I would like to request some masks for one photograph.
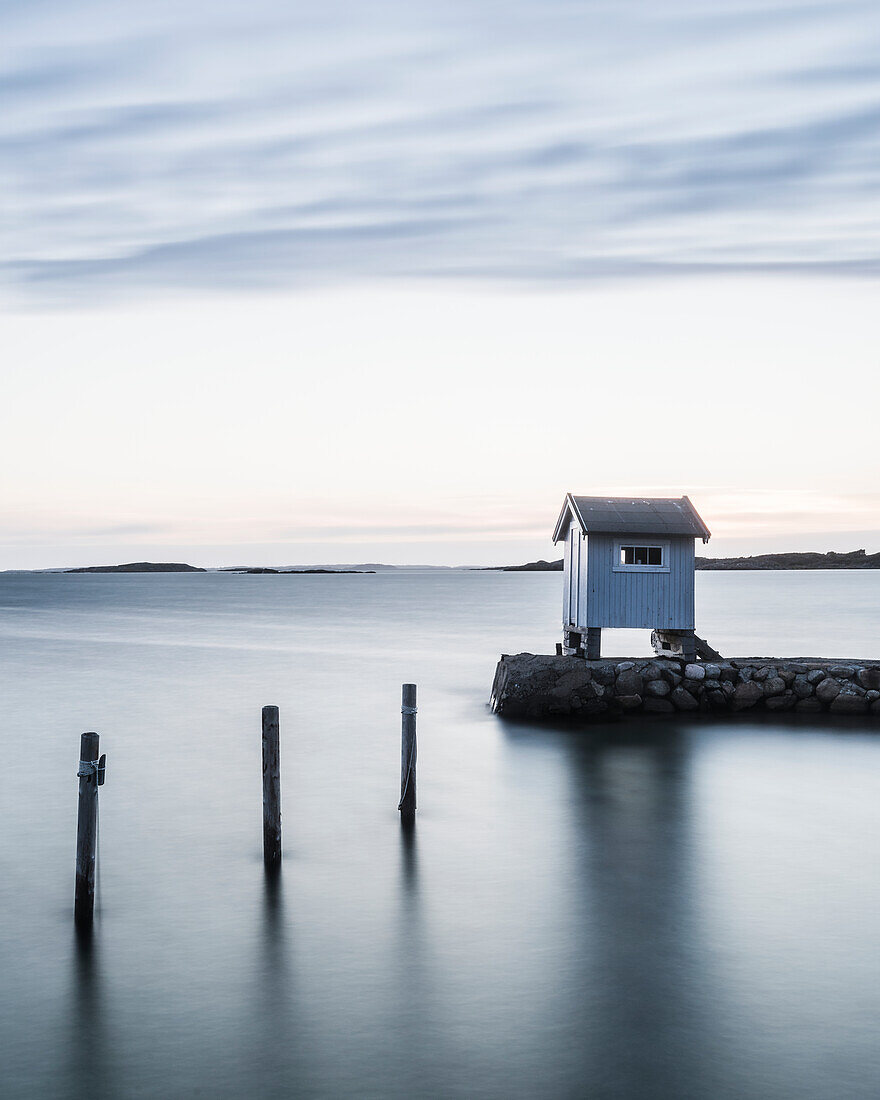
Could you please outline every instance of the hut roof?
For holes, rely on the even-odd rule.
[[[568,493],[554,531],[553,541],[557,542],[566,535],[568,515],[572,515],[585,534],[596,533],[629,535],[676,536],[698,537],[707,543],[711,534],[687,496],[679,498],[630,498],[578,496]]]

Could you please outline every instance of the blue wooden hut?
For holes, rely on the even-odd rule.
[[[565,652],[599,658],[602,628],[651,628],[656,651],[695,659],[695,616],[694,603],[695,537],[707,542],[711,534],[687,496],[679,498],[616,498],[567,495],[553,535],[554,543],[565,541],[564,566],[563,628]]]

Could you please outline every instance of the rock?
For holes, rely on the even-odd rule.
[[[787,687],[791,687],[796,675],[793,669],[788,668],[779,670],[779,676],[784,682]]]
[[[638,694],[629,695],[617,696],[617,701],[624,710],[632,710],[642,706],[642,697]]]
[[[713,663],[708,663],[703,666],[706,679],[719,680],[721,677],[721,669],[720,665]]]
[[[787,665],[788,669],[797,675],[806,674],[809,668],[804,664],[792,662]]]
[[[684,677],[689,680],[698,681],[703,680],[706,674],[705,669],[702,665],[695,663],[687,663],[684,669]]]
[[[763,689],[765,696],[777,696],[782,694],[786,689],[785,681],[778,675],[773,677],[769,677],[764,681]]]
[[[737,670],[731,666],[721,667],[721,672],[720,677],[723,682],[736,683],[738,676]]]
[[[605,663],[592,666],[592,675],[594,680],[606,686],[614,684],[615,674],[614,668],[611,664]]]
[[[707,677],[703,682],[703,690],[707,692],[720,690],[721,684],[718,679],[711,679]]]
[[[737,685],[732,701],[733,710],[740,710],[752,707],[764,696],[763,687],[761,684],[753,681],[746,681]]]
[[[817,698],[804,698],[797,702],[794,708],[796,712],[809,713],[821,712],[824,709],[822,704]]]
[[[795,706],[798,701],[798,697],[792,691],[786,691],[781,695],[775,695],[766,699],[765,705],[767,710],[774,711],[788,710]]]
[[[825,671],[821,669],[814,669],[807,673],[806,679],[810,683],[814,685],[822,681],[826,675]]]
[[[677,687],[682,681],[682,676],[676,672],[667,669],[664,673],[665,680],[673,687]]]
[[[714,689],[706,692],[704,696],[713,710],[726,710],[728,703],[728,697],[721,689]]]
[[[617,696],[638,695],[643,694],[644,688],[643,676],[632,669],[620,673],[617,677],[615,688]]]
[[[859,695],[841,691],[831,703],[830,708],[831,712],[835,713],[852,714],[862,714],[866,712],[868,705],[866,699]]]
[[[645,694],[650,697],[663,697],[669,695],[671,689],[669,684],[662,679],[648,681],[645,685]]]
[[[874,689],[866,691],[866,698],[868,702],[873,702],[878,699],[880,699],[880,690],[872,690]]]
[[[643,710],[650,713],[670,713],[674,711],[674,706],[668,699],[648,696],[644,701]]]
[[[854,673],[854,669],[849,666],[837,665],[839,666],[833,666],[828,669],[828,674],[838,679],[851,679]]]
[[[862,687],[867,690],[880,690],[880,667],[873,667],[869,668],[860,668],[856,674],[856,682]]]
[[[762,682],[769,678],[771,674],[771,668],[764,666],[753,671],[752,676],[752,680]]]
[[[704,689],[705,681],[697,681],[685,678],[681,686],[683,689],[688,691],[695,696],[700,695]]]
[[[696,698],[688,691],[682,687],[677,687],[671,692],[670,699],[677,710],[688,711],[692,711],[699,708],[699,704]]]
[[[816,697],[822,702],[827,704],[833,701],[840,692],[841,688],[839,683],[833,677],[827,677],[820,682],[816,688]]]
[[[802,699],[810,697],[813,693],[813,686],[804,675],[797,675],[792,683],[792,689],[797,696]]]
[[[634,668],[634,663],[628,661],[616,664],[616,672],[619,673],[630,670]]]
[[[666,657],[654,658],[653,664],[661,671],[671,671],[678,672],[680,668],[680,662]]]
[[[721,690],[728,699],[734,695],[736,688],[735,684],[727,680],[721,680]]]

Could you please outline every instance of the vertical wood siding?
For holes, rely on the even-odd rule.
[[[587,539],[582,536],[578,527],[576,537],[579,559],[579,576],[580,582],[577,597],[577,625],[586,631],[587,625],[588,577],[589,573],[588,564]]]
[[[586,622],[582,625],[601,627],[694,629],[694,567],[695,551],[693,537],[669,538],[669,572],[639,572],[613,571],[618,537],[593,534],[587,540],[587,567],[584,573],[584,586],[586,594]],[[652,538],[627,535],[627,541],[651,543]]]

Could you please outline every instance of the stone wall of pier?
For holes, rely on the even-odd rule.
[[[787,712],[811,715],[823,713],[860,716],[880,723],[880,661],[853,660],[749,658],[689,663],[671,658],[586,660],[572,656],[521,654],[502,657],[497,666],[490,703],[494,712],[508,717],[549,718],[564,716],[587,720],[639,714]]]

